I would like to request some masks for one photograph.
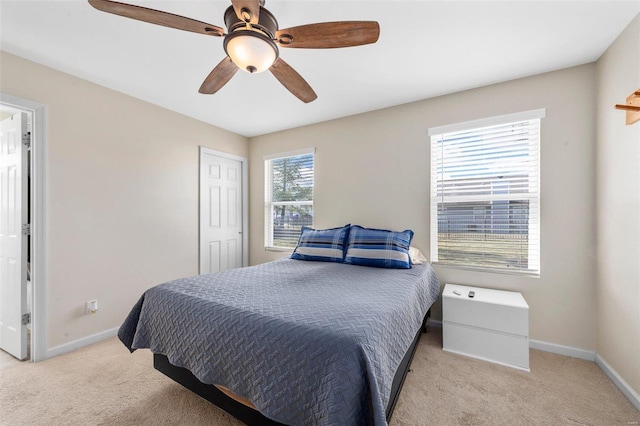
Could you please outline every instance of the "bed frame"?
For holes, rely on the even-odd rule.
[[[161,372],[178,383],[222,409],[247,425],[258,426],[285,426],[281,424],[266,417],[259,412],[243,404],[228,396],[215,386],[200,382],[188,369],[172,365],[166,356],[161,354],[154,354],[154,368]],[[422,324],[401,362],[396,372],[392,383],[391,396],[385,412],[387,421],[390,421],[405,379],[422,333],[427,331],[426,326],[430,313],[430,308],[423,320]]]

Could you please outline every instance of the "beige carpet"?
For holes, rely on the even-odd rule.
[[[430,333],[423,336],[391,422],[391,426],[408,425],[559,425],[631,425],[640,423],[640,414],[594,363],[533,350],[531,354],[531,374],[441,351],[441,330],[433,327]],[[15,364],[0,369],[0,425],[240,425],[236,420],[153,369],[151,353],[147,350],[130,353],[115,338],[44,362]]]

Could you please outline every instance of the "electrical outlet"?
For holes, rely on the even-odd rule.
[[[90,300],[92,301],[87,301],[85,305],[86,314],[95,314],[98,310],[98,301],[96,300]]]

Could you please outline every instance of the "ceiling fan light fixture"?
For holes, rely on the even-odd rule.
[[[378,40],[380,31],[378,21],[349,21],[323,22],[292,27],[280,30],[275,16],[264,7],[264,0],[231,0],[231,5],[226,9],[224,17],[227,33],[221,27],[170,13],[111,0],[87,0],[95,9],[105,12],[166,27],[213,36],[224,37],[224,49],[227,55],[209,74],[200,87],[199,92],[205,94],[213,94],[222,88],[240,69],[250,73],[258,73],[269,70],[280,83],[296,97],[307,104],[318,97],[311,87],[295,70],[279,57],[278,47],[296,48],[325,49],[356,46],[374,43]]]
[[[226,53],[239,68],[250,73],[259,73],[268,70],[278,57],[279,53],[275,43],[260,33],[249,30],[240,30],[227,35],[224,41],[224,48]]]

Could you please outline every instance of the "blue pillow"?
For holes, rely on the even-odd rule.
[[[407,269],[411,268],[411,264],[409,250],[413,234],[413,230],[407,230],[400,232],[396,232],[385,230],[363,228],[354,224],[350,229],[345,260],[345,263],[350,264],[384,268],[403,269]]]
[[[317,230],[307,227],[302,227],[301,233],[296,247],[291,256],[292,259],[303,260],[320,261],[337,262],[342,263],[344,260],[344,256],[347,238],[350,228],[350,224],[343,227],[321,230]]]

